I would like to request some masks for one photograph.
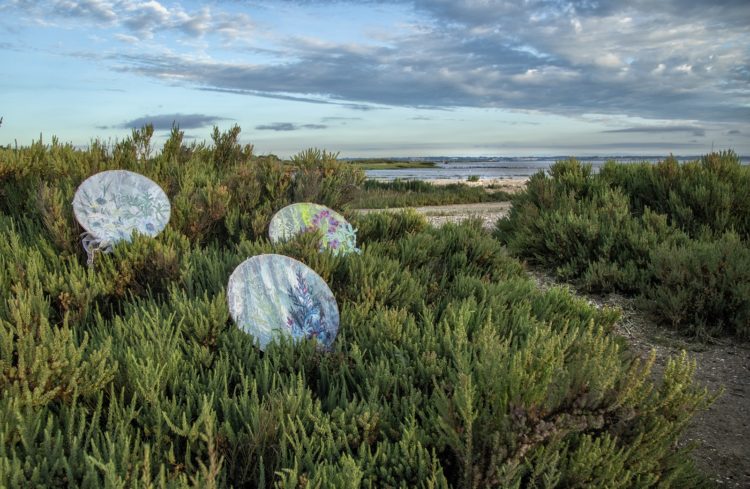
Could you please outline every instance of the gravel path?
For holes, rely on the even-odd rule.
[[[438,226],[442,225],[448,222],[459,222],[468,218],[482,218],[485,228],[489,229],[493,228],[498,219],[505,216],[509,211],[511,207],[511,202],[490,202],[488,203],[464,204],[437,206],[414,207],[415,210],[425,215],[430,224]],[[393,208],[391,209],[359,209],[358,212],[365,213],[386,211],[384,212],[398,212],[404,210],[404,208]]]

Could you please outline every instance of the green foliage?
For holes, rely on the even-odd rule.
[[[71,204],[75,190],[84,179],[102,170],[123,169],[138,172],[152,179],[164,188],[172,205],[172,226],[195,243],[217,242],[244,237],[254,238],[265,235],[269,221],[277,210],[293,202],[312,201],[341,209],[364,180],[364,171],[336,161],[336,155],[314,149],[306,150],[293,157],[290,163],[284,163],[272,156],[254,156],[252,145],[241,145],[239,141],[240,128],[236,125],[224,133],[215,128],[212,135],[213,145],[198,144],[184,145],[182,131],[174,127],[160,154],[152,156],[151,138],[154,128],[146,126],[109,149],[96,141],[87,151],[77,150],[70,145],[61,145],[55,139],[49,147],[37,141],[31,147],[14,150],[2,150],[0,161],[0,210],[7,213],[20,213],[45,224],[45,231],[55,244],[68,253],[78,252],[77,227],[73,218]]]
[[[730,232],[715,239],[693,240],[681,245],[662,244],[652,252],[652,262],[654,281],[645,292],[645,306],[659,317],[675,326],[691,324],[690,333],[702,337],[715,335],[725,332],[746,339],[750,338],[750,248],[736,233]]]
[[[560,288],[539,291],[525,275],[521,264],[475,222],[430,229],[416,213],[357,216],[363,253],[347,256],[319,253],[316,236],[308,234],[278,246],[254,235],[266,213],[298,192],[312,191],[294,180],[293,169],[336,166],[327,153],[305,152],[292,167],[236,149],[236,134],[214,142],[221,150],[181,144],[177,128],[160,156],[148,156],[145,132],[138,143],[121,144],[115,153],[168,188],[177,213],[165,231],[155,238],[137,237],[87,266],[71,234],[69,191],[92,171],[111,167],[113,155],[97,146],[85,152],[54,145],[0,153],[1,188],[6,195],[35,195],[44,184],[46,214],[37,201],[2,202],[0,253],[0,481],[1,487],[432,487],[694,487],[703,481],[675,441],[694,412],[711,402],[707,393],[692,383],[693,366],[685,357],[672,360],[661,379],[650,378],[651,361],[635,360],[609,333],[618,313],[594,308]],[[321,352],[311,343],[274,342],[264,353],[229,318],[225,289],[229,273],[247,257],[272,252],[293,256],[310,266],[330,284],[340,307],[341,327],[332,352]],[[324,171],[316,195],[344,198],[330,188]],[[235,204],[247,213],[228,218]],[[17,162],[33,164],[36,172],[26,172]]]
[[[290,158],[297,170],[294,175],[293,195],[295,201],[309,202],[314,201],[335,208],[342,208],[348,203],[364,182],[364,172],[359,169],[353,168],[337,161],[337,155],[316,149],[307,149]]]
[[[365,218],[358,216],[353,216],[351,222],[358,228],[358,239],[364,243],[368,243],[374,241],[396,241],[409,234],[425,231],[428,227],[427,220],[423,215],[412,209],[407,209],[403,211],[394,213],[380,212],[372,213]]]
[[[741,165],[739,157],[731,151],[709,154],[696,161],[680,164],[672,156],[654,165],[650,164],[620,165],[610,162],[603,167],[600,176],[609,185],[621,187],[630,198],[631,210],[638,216],[647,208],[669,217],[670,222],[684,231],[693,238],[698,238],[707,230],[717,236],[732,229],[745,240],[750,239],[750,168]]]
[[[361,190],[354,197],[352,208],[391,208],[436,205],[505,201],[510,200],[510,194],[502,190],[490,191],[480,187],[473,187],[460,183],[444,185],[436,185],[420,180],[401,180],[387,181],[367,180]]]
[[[418,168],[422,169],[435,167],[435,162],[429,161],[394,160],[378,158],[364,158],[362,159],[345,160],[346,163],[365,170],[378,169],[413,169]]]
[[[478,182],[480,178],[478,175],[470,175],[467,177],[467,181],[472,182]]]
[[[747,266],[750,208],[750,168],[741,166],[735,154],[727,152],[707,155],[699,161],[679,165],[673,157],[656,164],[619,164],[609,161],[598,175],[592,175],[590,167],[573,160],[559,162],[550,169],[549,175],[540,172],[531,178],[525,192],[515,196],[509,218],[499,221],[496,235],[513,253],[552,269],[562,278],[574,281],[588,290],[601,291],[617,290],[644,296],[643,304],[664,322],[693,335],[731,334],[747,338],[750,325],[750,303],[745,299],[750,283]]]

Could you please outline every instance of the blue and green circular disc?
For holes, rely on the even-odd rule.
[[[283,208],[274,215],[269,226],[269,237],[272,243],[282,242],[292,238],[302,233],[317,230],[322,231],[322,237],[320,245],[321,250],[327,249],[336,254],[346,254],[359,251],[356,245],[356,231],[346,219],[338,213],[323,205],[311,203],[296,203]]]
[[[338,332],[339,324],[339,312],[335,297],[323,279],[311,269],[302,263],[286,256],[274,254],[264,254],[249,258],[239,265],[230,276],[227,289],[227,296],[230,314],[238,327],[258,340],[261,350],[265,350],[268,344],[278,337],[285,336],[294,340],[315,339],[322,348],[330,349]]]

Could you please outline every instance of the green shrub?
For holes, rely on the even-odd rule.
[[[691,381],[694,366],[684,357],[672,359],[662,378],[651,379],[651,362],[633,358],[609,332],[618,316],[613,310],[598,310],[558,287],[542,292],[523,274],[523,267],[475,222],[431,228],[415,213],[356,216],[364,251],[347,257],[318,252],[316,235],[306,235],[277,246],[254,233],[269,211],[302,191],[291,175],[294,169],[270,158],[257,160],[236,144],[237,131],[215,138],[215,148],[181,145],[177,129],[160,156],[149,156],[148,131],[108,152],[54,146],[0,152],[1,188],[5,195],[33,195],[45,184],[44,213],[37,202],[0,205],[0,401],[0,487],[532,487],[549,485],[604,487],[694,487],[705,482],[675,442],[694,412],[705,407],[711,398]],[[229,273],[246,258],[271,251],[300,259],[325,279],[338,299],[341,327],[332,351],[323,353],[310,343],[273,342],[264,353],[229,318],[225,289]],[[69,191],[96,168],[110,168],[115,159],[139,167],[167,188],[179,214],[157,238],[138,237],[97,258],[91,269],[66,227],[70,225]],[[325,171],[313,194],[335,199],[343,196],[327,186]],[[15,164],[30,161],[38,171],[32,174]],[[194,169],[199,163],[208,165],[204,174]],[[230,219],[234,202],[242,211]]]
[[[524,192],[514,197],[512,210],[507,218],[499,221],[495,234],[513,254],[553,270],[560,277],[593,291],[619,291],[645,296],[644,305],[662,320],[693,335],[730,334],[747,338],[748,304],[744,298],[750,284],[750,275],[743,272],[747,262],[750,210],[750,168],[741,166],[734,152],[707,155],[699,161],[681,165],[673,158],[654,164],[627,164],[607,163],[598,175],[592,174],[590,167],[571,159],[552,165],[548,176],[542,171],[531,178]]]
[[[490,192],[480,187],[472,187],[462,183],[456,183],[445,185],[436,185],[420,180],[397,180],[390,181],[366,180],[362,188],[353,195],[351,206],[355,208],[390,208],[475,203],[485,202],[506,201],[510,200],[510,194],[502,190],[498,190]]]
[[[734,233],[728,233],[716,239],[694,240],[678,246],[663,244],[654,250],[651,257],[654,280],[645,293],[647,307],[658,317],[676,327],[686,328],[689,334],[705,337],[727,332],[745,339],[750,338],[750,248]]]
[[[631,210],[638,216],[647,208],[669,216],[670,222],[696,239],[707,229],[718,236],[732,229],[746,241],[750,236],[750,194],[747,190],[750,186],[750,168],[742,165],[738,156],[730,151],[708,154],[697,161],[680,164],[672,156],[656,164],[623,165],[610,162],[601,169],[601,179],[611,185],[621,187],[631,199]]]
[[[412,209],[406,209],[399,212],[375,212],[370,214],[365,217],[354,215],[351,221],[358,229],[358,239],[365,243],[376,241],[396,241],[404,237],[409,234],[418,233],[424,231],[429,227],[426,219],[423,215]]]
[[[364,172],[350,165],[339,163],[336,159],[338,155],[315,149],[308,149],[292,157],[291,161],[297,170],[294,174],[293,197],[296,202],[316,202],[337,209],[345,207],[364,182]]]
[[[72,216],[72,201],[75,190],[82,181],[93,174],[103,170],[122,169],[138,172],[152,179],[166,191],[172,205],[172,220],[170,225],[194,241],[204,243],[243,237],[254,238],[265,235],[270,219],[277,210],[293,202],[312,201],[340,209],[345,206],[351,195],[364,182],[364,171],[337,161],[335,155],[315,149],[303,151],[285,163],[272,156],[255,156],[251,145],[240,145],[239,140],[240,129],[237,125],[223,133],[215,127],[212,137],[214,145],[196,144],[184,146],[182,131],[175,127],[160,154],[153,157],[150,140],[154,130],[151,126],[146,126],[109,148],[96,141],[88,151],[78,151],[70,145],[60,145],[55,138],[49,147],[38,142],[29,147],[16,150],[0,150],[0,210],[9,213],[19,212],[45,224],[45,230],[60,249],[68,253],[81,252],[77,242],[78,228]]]
[[[596,184],[588,173],[579,171],[566,162],[565,169],[553,166],[553,178],[539,173],[530,180],[525,194],[521,194],[515,201],[508,219],[499,221],[496,236],[507,245],[512,253],[554,270],[559,277],[578,282],[587,289],[593,291],[619,290],[629,292],[638,291],[649,277],[649,252],[658,244],[666,240],[679,240],[682,233],[668,226],[665,218],[646,209],[640,219],[631,215],[628,197],[621,190]]]

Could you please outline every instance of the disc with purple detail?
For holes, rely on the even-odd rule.
[[[321,250],[328,249],[337,254],[346,254],[359,251],[356,245],[356,231],[346,219],[338,213],[323,205],[311,203],[296,203],[283,208],[274,215],[269,226],[269,237],[272,243],[278,243],[292,238],[301,233],[316,230],[320,230],[323,234],[320,245]]]
[[[302,263],[286,256],[274,254],[264,254],[249,258],[239,265],[230,276],[227,289],[227,296],[230,314],[239,328],[257,339],[261,350],[265,350],[268,344],[276,338],[284,336],[296,341],[315,338],[322,349],[330,349],[338,332],[339,324],[339,313],[336,301],[329,287],[319,275]]]

